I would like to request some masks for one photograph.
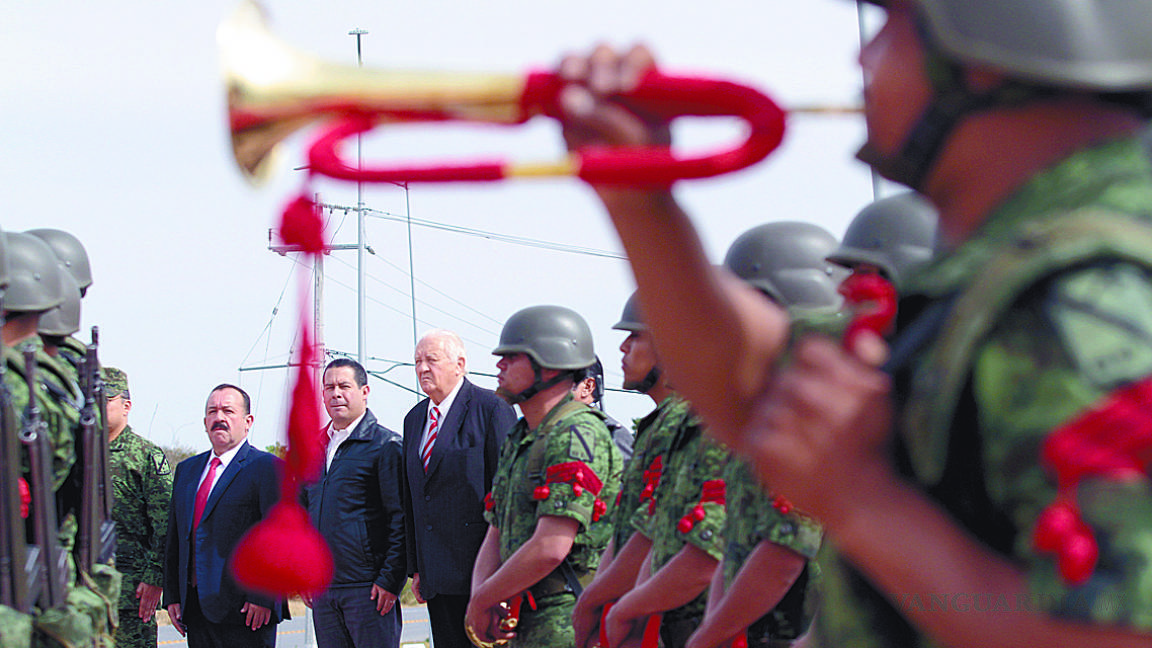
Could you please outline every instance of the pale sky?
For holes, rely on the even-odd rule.
[[[207,390],[221,382],[237,382],[253,395],[256,421],[251,440],[261,448],[283,438],[287,371],[239,371],[286,362],[299,311],[293,261],[268,250],[268,234],[285,202],[300,188],[308,132],[289,139],[276,181],[258,190],[246,185],[231,158],[215,37],[217,25],[237,6],[232,0],[173,3],[115,0],[93,3],[15,0],[5,3],[0,28],[0,59],[6,72],[0,118],[5,126],[0,167],[6,206],[0,227],[13,231],[55,226],[80,236],[91,256],[95,281],[84,303],[82,339],[92,324],[101,326],[101,359],[128,372],[133,396],[132,427],[160,444],[208,449],[201,420]],[[708,75],[749,83],[785,105],[853,105],[860,100],[856,6],[847,0],[664,2],[434,1],[282,0],[266,3],[273,32],[296,47],[332,61],[355,65],[357,41],[347,32],[361,28],[366,75],[389,69],[519,73],[553,66],[567,51],[582,51],[601,41],[623,46],[639,40],[653,47],[667,73]],[[365,186],[363,202],[379,216],[368,218],[367,339],[368,369],[381,371],[412,358],[413,329],[408,250],[414,255],[417,332],[446,327],[460,332],[468,348],[470,370],[494,374],[493,349],[504,319],[526,305],[565,304],[586,316],[612,386],[618,386],[621,332],[611,330],[635,285],[625,261],[538,248],[441,229],[442,225],[618,253],[618,240],[589,189],[573,179],[474,185]],[[794,116],[781,149],[753,169],[720,178],[681,184],[677,189],[717,263],[738,234],[768,220],[816,221],[838,236],[855,213],[873,199],[870,173],[851,157],[865,136],[859,116]],[[542,118],[518,129],[432,126],[380,129],[364,141],[365,160],[429,160],[484,152],[535,160],[557,157],[562,150],[558,124]],[[325,337],[328,348],[356,354],[356,253],[336,251],[326,258]],[[404,413],[417,401],[412,393],[373,378],[369,405],[384,424],[399,431]],[[728,142],[734,131],[729,124],[692,123],[676,128],[682,147]],[[610,392],[606,409],[622,422],[642,415],[653,406],[645,397]],[[322,180],[312,185],[327,203],[356,206],[357,186]],[[355,243],[356,214],[337,211],[328,222],[332,243]],[[413,369],[398,366],[386,376],[414,389]],[[389,218],[416,220],[409,242],[407,225]],[[491,389],[495,381],[478,375],[474,382]]]

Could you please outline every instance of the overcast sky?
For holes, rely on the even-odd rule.
[[[256,419],[252,441],[262,447],[282,439],[287,371],[252,369],[286,362],[299,312],[293,259],[270,252],[268,234],[285,202],[300,188],[307,133],[289,139],[277,179],[259,190],[247,186],[232,162],[215,37],[217,27],[238,5],[230,0],[171,3],[118,0],[89,3],[15,0],[5,3],[0,28],[0,56],[5,69],[0,166],[5,206],[0,228],[16,231],[49,226],[71,231],[85,241],[96,279],[84,303],[82,339],[92,324],[101,326],[101,359],[128,372],[133,396],[132,427],[160,444],[208,449],[201,420],[206,392],[218,382],[236,382],[253,394]],[[654,47],[667,73],[722,76],[756,86],[785,105],[855,105],[860,99],[856,5],[846,0],[583,1],[579,2],[428,0],[391,2],[282,0],[266,3],[273,32],[294,46],[340,64],[356,64],[356,40],[347,32],[360,28],[366,75],[389,69],[518,73],[553,66],[564,53],[605,41],[619,46],[642,40]],[[367,366],[409,390],[373,378],[369,405],[384,424],[399,431],[404,413],[416,402],[411,361],[414,335],[435,327],[455,329],[465,338],[472,372],[495,373],[493,349],[503,321],[521,307],[548,302],[572,307],[588,319],[611,383],[618,386],[621,333],[610,329],[635,286],[613,231],[589,189],[573,179],[478,185],[365,186],[367,238],[376,255],[367,256]],[[859,116],[791,117],[784,146],[763,163],[741,173],[677,187],[717,263],[736,236],[760,222],[790,219],[817,222],[839,236],[852,216],[873,198],[870,173],[851,157],[865,135]],[[494,152],[518,159],[548,159],[562,154],[558,124],[543,119],[515,129],[442,126],[380,129],[363,142],[365,160],[425,160]],[[324,335],[329,349],[357,353],[355,251],[332,252],[325,262]],[[676,128],[682,146],[723,144],[736,130],[729,124],[692,123]],[[641,396],[609,393],[608,411],[623,422],[646,413],[653,404]],[[325,203],[355,207],[357,186],[326,181],[313,184]],[[334,243],[356,242],[356,214],[329,212],[329,233]],[[508,236],[610,253],[585,254],[507,241]],[[409,249],[413,255],[416,319],[413,325]],[[494,380],[476,374],[474,382],[492,388]]]

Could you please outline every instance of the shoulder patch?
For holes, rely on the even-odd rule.
[[[1110,266],[1086,268],[1059,279],[1054,284],[1048,311],[1065,347],[1078,368],[1090,382],[1102,388],[1108,388],[1152,373],[1152,282],[1144,271],[1128,263]]]
[[[592,462],[594,457],[592,446],[593,441],[590,439],[586,439],[584,433],[576,423],[570,426],[570,439],[569,456],[572,460],[587,462]]]
[[[159,450],[151,452],[151,459],[153,466],[156,475],[167,475],[171,473],[170,465],[164,453]]]

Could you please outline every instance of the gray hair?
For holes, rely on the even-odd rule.
[[[438,340],[442,349],[452,360],[465,359],[465,369],[467,366],[467,358],[464,345],[459,335],[452,331],[445,329],[434,329],[425,333],[420,339],[420,343],[431,340]]]

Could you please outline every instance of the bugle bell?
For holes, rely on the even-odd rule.
[[[519,125],[538,115],[560,117],[559,95],[565,84],[557,75],[546,71],[517,75],[375,70],[326,62],[293,49],[268,31],[261,6],[248,0],[219,29],[218,38],[226,81],[230,126],[235,157],[246,177],[256,182],[269,175],[271,155],[281,141],[302,127],[324,120],[333,122],[309,147],[309,170],[336,179],[371,182],[412,182],[492,181],[514,177],[574,175],[594,184],[667,184],[680,179],[708,177],[742,169],[763,159],[781,143],[785,113],[768,97],[752,88],[727,81],[649,73],[627,99],[645,111],[670,120],[682,116],[735,116],[748,126],[746,138],[736,146],[706,155],[678,157],[669,147],[588,147],[557,161],[531,163],[489,160],[416,166],[359,168],[340,157],[340,143],[381,123],[459,121]]]

